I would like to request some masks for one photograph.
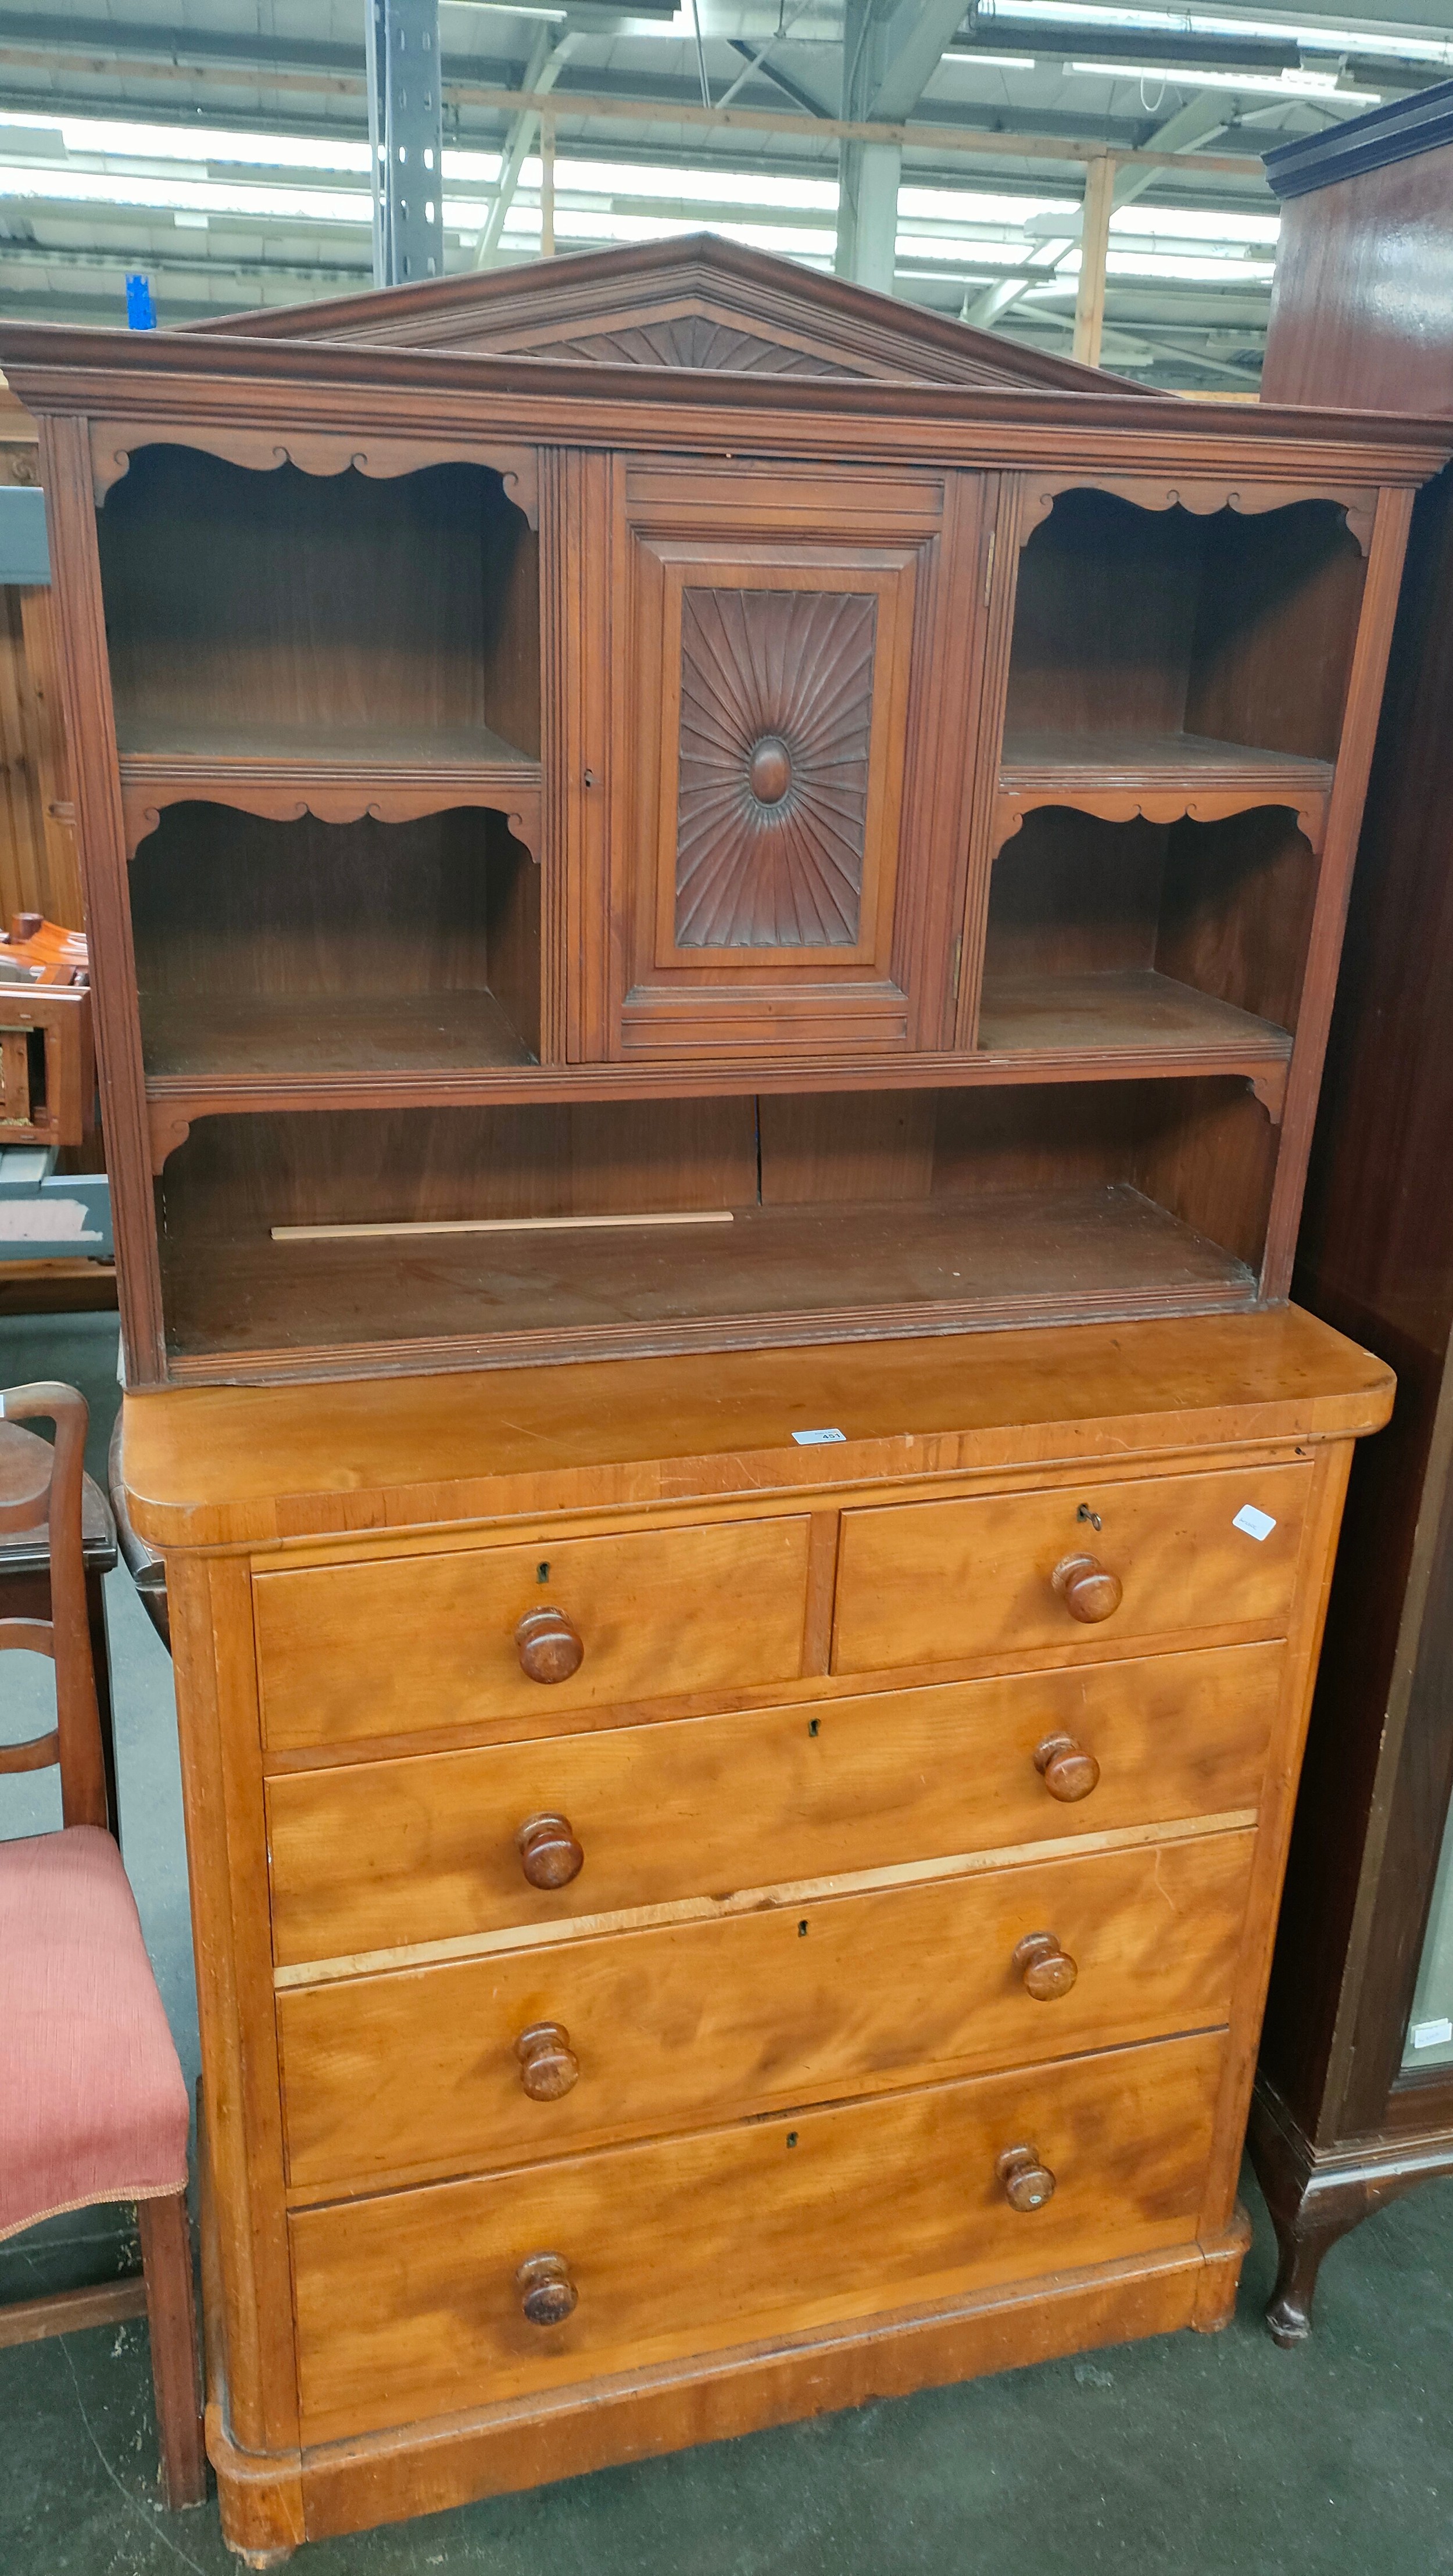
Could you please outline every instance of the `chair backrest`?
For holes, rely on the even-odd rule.
[[[0,1444],[0,1534],[46,1527],[50,1562],[51,1619],[0,1618],[0,1649],[23,1649],[48,1655],[55,1663],[57,1726],[50,1733],[16,1746],[0,1745],[0,1775],[60,1765],[63,1824],[108,1824],[104,1763],[87,1608],[83,1554],[82,1496],[88,1409],[79,1391],[63,1384],[42,1382],[0,1393],[0,1418],[11,1423],[46,1418],[55,1424],[55,1441]]]

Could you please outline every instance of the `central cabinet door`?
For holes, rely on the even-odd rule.
[[[606,893],[615,949],[603,1051],[617,1056],[786,1057],[941,1045],[951,1015],[967,836],[966,797],[981,666],[983,478],[848,468],[619,462],[614,473],[611,764]]]

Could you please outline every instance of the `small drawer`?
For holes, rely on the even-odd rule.
[[[296,2213],[290,2219],[303,2442],[324,2443],[634,2366],[642,2367],[875,2312],[1194,2242],[1222,2066],[1222,2039],[1204,2035],[1038,2069],[921,2090]]]
[[[282,1990],[279,2011],[290,2181],[298,2188],[358,2188],[569,2154],[581,2147],[737,2118],[785,2105],[1070,2055],[1224,2023],[1229,2009],[1254,1836],[1228,1832],[633,1931]]]
[[[722,1692],[793,1679],[801,1672],[809,1522],[804,1516],[415,1555],[259,1575],[253,1587],[265,1739],[276,1750],[437,1729],[499,1716],[531,1716],[545,1726],[573,1710],[693,1693]],[[534,1657],[553,1677],[534,1677],[523,1667],[519,1623],[549,1607],[568,1620],[566,1655]],[[571,1670],[569,1629],[584,1652]]]
[[[840,1673],[889,1670],[1039,1651],[1141,1644],[1201,1630],[1242,1629],[1279,1637],[1289,1616],[1311,1467],[1289,1466],[1083,1484],[1053,1490],[845,1512],[839,1566],[832,1669]]]
[[[955,1854],[1255,1809],[1280,1683],[1283,1650],[1277,1645],[1209,1649],[1004,1680],[958,1683],[276,1775],[267,1789],[275,1956],[281,1966],[776,1885]],[[533,1815],[564,1816],[582,1865],[563,1886],[539,1888],[526,1881],[517,1834]]]

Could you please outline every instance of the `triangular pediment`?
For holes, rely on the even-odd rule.
[[[1093,392],[1107,389],[1104,375],[709,233],[554,259],[193,325],[196,332],[438,350],[462,354],[622,366]]]

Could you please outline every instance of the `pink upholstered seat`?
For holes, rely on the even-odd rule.
[[[0,2239],[60,2211],[96,2203],[174,2195],[186,2187],[189,2107],[185,2083],[145,1950],[137,1911],[115,1841],[98,1825],[79,1825],[36,1838],[0,1843]]]

